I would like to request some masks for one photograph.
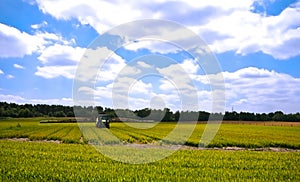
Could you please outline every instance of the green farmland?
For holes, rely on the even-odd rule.
[[[271,126],[243,124],[222,124],[217,134],[208,147],[230,147],[232,146],[250,148],[273,147],[281,147],[295,149],[300,149],[300,127],[287,125],[285,126]],[[28,138],[31,140],[58,140],[64,143],[84,143],[88,142],[84,138],[78,127],[77,123],[52,123],[40,124],[41,118],[33,118],[28,119],[9,119],[0,121],[0,138]],[[176,124],[174,123],[160,123],[149,129],[141,129],[130,127],[123,123],[112,123],[110,131],[122,141],[126,143],[138,143],[143,144],[150,143],[154,143],[166,137],[174,128]],[[192,134],[186,143],[186,145],[193,146],[198,146],[202,134],[205,128],[206,124],[197,124]],[[94,123],[90,123],[89,127],[96,131],[100,129],[94,127]],[[189,126],[189,123],[184,125]]]
[[[300,126],[271,126],[243,124],[222,124],[216,136],[208,147],[242,147],[248,150],[236,151],[215,149],[203,150],[194,150],[192,146],[198,146],[200,138],[205,128],[205,124],[198,124],[191,136],[186,143],[191,148],[184,148],[177,151],[172,155],[156,162],[145,164],[128,164],[112,160],[98,152],[93,146],[89,145],[91,138],[82,135],[76,123],[64,123],[42,124],[38,123],[44,118],[32,118],[28,119],[6,119],[0,121],[0,139],[1,154],[0,181],[113,181],[205,181],[209,180],[216,181],[255,181],[300,181],[299,165],[300,161]],[[134,129],[122,123],[112,123],[110,131],[124,143],[131,143],[156,145],[158,141],[164,138],[168,133],[174,129],[175,123],[161,123],[149,129]],[[275,147],[288,148],[289,150],[284,152],[264,151],[255,151],[251,148],[263,148]],[[19,141],[15,138],[27,138],[27,141]],[[60,142],[52,143],[46,142],[47,140]]]

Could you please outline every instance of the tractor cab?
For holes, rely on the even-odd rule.
[[[104,114],[99,114],[96,120],[96,127],[101,128],[110,128],[110,125],[109,125],[111,121],[111,119],[108,115]]]

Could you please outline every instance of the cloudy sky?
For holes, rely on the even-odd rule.
[[[165,106],[173,110],[182,109],[183,96],[187,96],[191,85],[197,94],[192,96],[199,102],[199,109],[210,111],[213,93],[218,94],[220,90],[212,90],[214,84],[212,80],[220,75],[224,78],[225,98],[225,110],[230,110],[256,112],[273,112],[279,110],[289,113],[300,112],[300,1],[292,0],[242,0],[236,1],[226,0],[194,1],[190,0],[180,1],[149,0],[143,1],[120,1],[76,0],[72,1],[64,0],[55,1],[51,0],[2,0],[0,8],[0,101],[20,103],[39,103],[73,105],[73,85],[76,71],[83,55],[88,51],[92,41],[118,25],[142,19],[154,19],[169,20],[184,26],[200,37],[214,54],[220,66],[220,70],[205,76],[206,70],[184,51],[170,43],[159,41],[135,41],[115,51],[102,67],[98,70],[96,82],[93,88],[83,87],[77,88],[84,93],[92,93],[95,99],[95,103],[103,106],[114,107],[112,103],[113,95],[124,94],[118,92],[127,84],[128,103],[131,109],[148,107],[152,106],[158,108]],[[151,69],[156,75],[145,77],[138,77],[140,73],[145,73]],[[180,37],[181,33],[171,34],[175,32],[168,32],[165,36]],[[113,51],[108,45],[102,45],[101,50]],[[157,31],[158,27],[152,27],[152,31]],[[109,40],[114,41],[113,35]],[[149,57],[149,53],[156,56]],[[131,73],[136,73],[134,78]],[[117,92],[113,93],[114,88]]]

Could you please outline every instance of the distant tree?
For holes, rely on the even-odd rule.
[[[199,111],[198,121],[208,121],[210,114],[210,113],[202,111]]]
[[[149,108],[144,108],[146,109],[143,109],[135,111],[136,115],[142,118],[144,118],[150,115],[151,111]]]
[[[53,117],[53,114],[54,113],[50,112],[47,114],[49,117]]]
[[[268,114],[268,118],[270,118],[270,120],[273,120],[273,116],[276,115],[272,112],[271,112],[269,113]]]
[[[244,112],[240,112],[239,116],[239,120],[246,121],[254,121],[255,119],[255,114],[254,113]]]
[[[284,121],[285,120],[284,113],[280,111],[276,111],[274,114],[273,119],[275,121]]]
[[[300,113],[298,111],[295,115],[296,119],[296,121],[300,122]]]
[[[33,113],[27,108],[23,109],[21,109],[18,114],[19,117],[32,117],[33,115]]]
[[[0,117],[26,117],[47,116],[66,117],[64,116],[73,117],[76,110],[76,116],[85,117],[89,117],[93,118],[100,112],[104,112],[113,118],[118,117],[114,109],[108,108],[102,109],[104,108],[100,106],[94,107],[90,106],[86,107],[78,106],[71,107],[71,106],[39,104],[35,105],[29,104],[20,105],[15,103],[0,102]],[[174,114],[168,107],[163,110],[159,110],[146,108],[134,112],[128,109],[118,109],[118,114],[123,113],[122,117],[129,118],[134,118],[133,116],[135,115],[152,120],[159,121],[159,120],[166,121],[178,121],[180,117],[180,119],[184,121],[198,120],[199,121],[207,121],[208,118],[217,120],[222,119],[223,115],[222,113],[210,113],[203,111],[176,111]],[[271,112],[267,114],[265,113],[256,113],[242,112],[238,113],[234,111],[230,112],[226,111],[224,115],[224,120],[228,120],[265,121],[300,121],[300,113],[290,114],[285,114],[281,111]]]
[[[297,119],[296,115],[292,114],[288,114],[287,116],[286,114],[285,120],[288,121],[293,121],[291,122],[297,121]]]
[[[270,121],[271,119],[271,117],[270,119],[266,113],[262,113],[262,114],[257,113],[255,117],[257,118],[254,120],[259,121]]]
[[[66,117],[74,117],[74,112],[72,111],[68,111],[66,115],[68,116]]]
[[[96,108],[98,112],[98,113],[102,113],[104,111],[103,107],[99,106],[96,107]]]
[[[176,111],[174,115],[174,119],[175,121],[179,121],[180,116],[180,112],[178,111]]]
[[[0,107],[0,117],[4,117],[5,113],[5,111],[3,107]]]
[[[66,114],[62,111],[57,111],[55,112],[54,112],[53,116],[56,117],[66,117]]]
[[[19,112],[17,108],[12,107],[8,107],[6,111],[7,112],[7,116],[10,117],[18,117],[19,116]]]
[[[163,111],[165,114],[162,120],[163,121],[174,121],[173,113],[171,112],[169,108],[164,108],[164,111]]]
[[[223,119],[226,120],[230,120],[235,121],[240,119],[239,116],[240,115],[236,112],[235,111],[231,112],[226,111]]]

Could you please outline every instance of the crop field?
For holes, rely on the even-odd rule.
[[[295,149],[300,149],[300,126],[286,125],[281,126],[244,124],[222,124],[215,137],[208,147],[233,147],[231,146],[250,148],[273,147],[281,147]],[[84,143],[95,140],[103,140],[104,143],[116,143],[117,140],[114,141],[106,140],[104,135],[102,135],[102,139],[94,138],[92,135],[102,130],[94,127],[94,123],[88,123],[89,132],[84,137],[76,123],[62,123],[40,124],[41,118],[31,118],[29,119],[10,119],[0,121],[0,138],[28,138],[31,140],[59,140],[65,143]],[[121,142],[145,144],[154,143],[165,138],[175,127],[177,123],[160,123],[148,129],[142,129],[131,127],[123,123],[111,123],[111,128],[109,131],[118,138]],[[198,146],[203,132],[205,128],[206,124],[197,124],[195,127],[193,132],[186,143],[186,145],[193,146]],[[189,127],[190,124],[181,124]],[[169,144],[173,144],[171,140]]]
[[[215,181],[238,180],[257,180],[270,181],[271,179],[279,181],[300,181],[299,169],[300,157],[300,152],[269,152],[247,151],[236,151],[180,150],[171,156],[167,158],[154,163],[144,164],[127,164],[115,161],[105,157],[99,153],[90,145],[70,144],[41,143],[29,142],[19,142],[0,140],[1,153],[0,176],[3,181],[31,181],[35,180],[50,181],[88,181],[109,181],[113,180],[126,181],[193,181],[213,180]]]
[[[76,123],[64,123],[42,124],[38,123],[42,118],[31,118],[29,119],[16,119],[4,120],[0,121],[0,138],[28,138],[31,140],[59,140],[65,143],[79,143],[81,138],[81,133]]]
[[[219,149],[200,150],[192,148],[198,145],[202,134],[205,128],[206,124],[197,124],[194,131],[186,143],[190,148],[184,148],[177,151],[172,155],[156,162],[144,164],[129,164],[115,161],[98,152],[93,146],[89,145],[98,137],[96,140],[104,143],[113,144],[120,142],[124,143],[147,144],[155,145],[166,137],[175,127],[176,123],[160,123],[149,129],[140,129],[129,127],[123,123],[111,123],[110,132],[116,136],[117,140],[106,139],[105,131],[101,137],[94,135],[102,129],[94,127],[94,123],[85,124],[91,129],[86,133],[82,134],[76,123],[39,123],[44,118],[30,118],[26,119],[10,119],[0,120],[0,161],[0,181],[109,181],[205,181],[209,180],[216,181],[250,180],[267,181],[300,181],[300,136],[300,126],[291,125],[280,125],[274,126],[270,125],[238,124],[222,124],[217,134],[208,147],[218,147]],[[246,148],[277,147],[288,148],[289,150],[279,152],[247,150],[236,151],[230,150],[220,150],[221,147],[234,147],[232,146]],[[19,141],[15,138],[25,138],[34,142]],[[45,142],[46,140],[53,141],[59,141],[62,143],[53,143]],[[177,144],[170,141],[170,145]]]

